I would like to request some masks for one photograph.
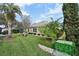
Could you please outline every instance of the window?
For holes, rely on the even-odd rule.
[[[33,28],[33,32],[37,32],[37,28]]]

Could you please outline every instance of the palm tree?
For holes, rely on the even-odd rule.
[[[0,11],[0,24],[6,24],[4,16]]]
[[[54,21],[52,17],[49,18],[52,20],[52,21],[47,24],[47,25],[40,28],[39,27],[39,31],[48,36],[53,37],[53,39],[57,39],[57,33],[60,31],[58,29],[62,27],[60,23],[59,22],[60,19],[62,19],[62,17],[57,19],[57,20]]]
[[[22,20],[23,18],[22,23],[24,30],[25,33],[26,31],[26,29],[30,27],[31,24],[30,17],[29,15],[23,15]]]
[[[66,40],[71,41],[73,41],[77,43],[79,42],[79,24],[78,11],[78,4],[76,3],[65,3],[63,4],[63,8],[64,22],[64,27],[63,27],[66,33]]]
[[[22,14],[19,7],[16,5],[12,3],[2,3],[4,4],[0,4],[0,11],[3,13],[7,23],[8,29],[8,35],[10,38],[11,34],[11,27],[12,21],[16,20],[15,19],[16,13],[20,15],[22,15]]]

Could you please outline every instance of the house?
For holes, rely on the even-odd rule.
[[[25,30],[30,33],[43,34],[39,31],[39,27],[40,28],[46,25],[47,24],[49,23],[46,21],[40,21],[42,22],[32,24],[32,25]]]
[[[0,25],[0,34],[2,34],[2,31],[5,27],[5,25]]]

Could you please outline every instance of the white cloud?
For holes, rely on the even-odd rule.
[[[25,5],[29,6],[35,3],[14,3],[17,5],[21,7],[24,7]]]
[[[39,16],[38,20],[34,21],[34,23],[38,23],[44,21],[50,22],[52,20],[50,19],[44,14],[40,14],[40,18]]]
[[[14,3],[17,5],[21,8],[21,11],[23,15],[28,15],[26,16],[30,15],[27,11],[23,10],[25,9],[25,5],[28,5],[29,6],[33,4],[34,3]]]
[[[44,21],[50,22],[52,20],[48,18],[42,18],[40,19],[39,19],[35,21],[34,22],[34,23],[38,23]]]
[[[43,13],[42,15],[41,13],[40,18],[45,18],[46,17]]]
[[[25,15],[29,16],[30,14],[25,11],[22,10],[22,14]]]
[[[20,7],[24,6],[24,4],[19,3],[15,3],[15,5],[18,5]]]
[[[52,21],[48,18],[51,17],[55,18],[55,21],[58,17],[59,18],[63,16],[62,11],[62,4],[58,4],[58,2],[52,10],[52,8],[48,8],[48,11],[44,13],[40,14],[40,16],[36,22],[40,22],[44,20],[48,21]]]
[[[36,23],[37,23],[45,20],[46,16],[44,14],[40,14],[39,18],[37,18],[39,19],[33,22]]]
[[[56,4],[56,5],[54,9],[50,8],[48,8],[48,14],[55,14],[62,13],[62,4]]]
[[[51,15],[62,14],[62,4],[58,4],[58,2],[52,10],[52,8],[48,8],[48,11],[46,13],[40,14],[40,18],[51,17]]]
[[[18,5],[21,9],[25,9],[24,8],[26,4],[24,3],[25,4],[21,3],[15,3],[15,5]]]
[[[33,5],[35,3],[26,3],[27,6]]]

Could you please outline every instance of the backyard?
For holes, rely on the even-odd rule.
[[[8,39],[4,38],[3,40],[0,40],[0,55],[4,55],[4,56],[8,55],[6,56],[10,55],[14,56],[12,55],[16,56],[14,55],[18,56],[16,55],[21,56],[19,55],[23,56],[21,55],[26,56],[37,56],[35,55],[40,56],[49,56],[50,54],[41,50],[42,49],[38,48],[38,44],[39,44],[41,38],[39,37],[35,37],[37,36],[31,35],[25,36],[25,37],[21,35],[15,34],[14,36],[13,34],[13,39]]]

